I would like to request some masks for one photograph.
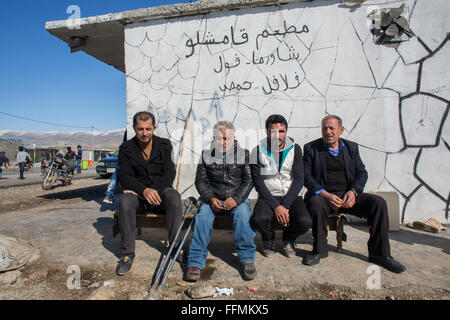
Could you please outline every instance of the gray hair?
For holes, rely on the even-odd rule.
[[[217,130],[225,130],[230,129],[234,131],[235,129],[234,125],[231,122],[227,121],[220,121],[215,124],[213,129],[216,131]]]

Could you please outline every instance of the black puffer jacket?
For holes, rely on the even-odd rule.
[[[120,183],[124,189],[132,190],[142,196],[145,189],[150,188],[156,189],[160,194],[166,187],[171,187],[176,175],[176,169],[172,159],[172,146],[169,140],[154,135],[152,149],[149,160],[145,161],[142,155],[142,152],[135,137],[121,145],[119,150],[119,169],[118,178]]]
[[[217,198],[223,201],[230,197],[234,199],[238,205],[246,200],[253,187],[250,165],[249,164],[249,151],[245,149],[240,148],[236,140],[234,143],[234,153],[229,154],[223,159],[221,153],[216,156],[216,152],[213,146],[209,149],[202,152],[202,157],[197,167],[195,183],[197,190],[199,193],[202,201],[209,203],[211,198]]]

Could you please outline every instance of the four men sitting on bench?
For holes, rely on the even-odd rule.
[[[370,261],[396,273],[404,271],[405,267],[391,257],[388,236],[388,218],[386,202],[380,197],[362,192],[367,179],[367,173],[360,157],[357,143],[339,138],[344,129],[338,116],[327,116],[322,121],[322,137],[305,145],[303,160],[301,148],[287,134],[287,121],[280,115],[271,115],[266,122],[267,137],[252,151],[252,156],[235,141],[233,124],[226,121],[218,122],[214,127],[214,140],[209,149],[203,151],[197,170],[195,184],[202,202],[196,215],[193,235],[189,250],[185,280],[197,281],[205,264],[215,216],[219,214],[229,215],[233,220],[233,231],[237,254],[242,266],[244,280],[252,280],[256,277],[255,258],[256,246],[254,242],[255,229],[260,232],[263,240],[263,254],[267,257],[275,253],[274,232],[271,228],[272,218],[275,214],[277,222],[283,226],[283,254],[288,257],[295,257],[294,240],[312,226],[314,240],[313,251],[302,260],[305,265],[314,265],[327,255],[327,216],[331,211],[348,213],[368,219],[370,236],[368,244]],[[130,270],[135,254],[136,213],[147,211],[166,213],[169,242],[179,242],[175,235],[182,221],[181,195],[171,186],[177,172],[171,157],[172,146],[169,140],[158,137],[153,134],[156,128],[154,116],[148,112],[138,112],[133,119],[133,126],[137,136],[121,145],[119,155],[119,180],[125,191],[120,201],[119,223],[123,256],[118,263],[116,271],[117,275],[124,275]],[[252,215],[248,197],[254,185],[259,196]],[[299,195],[304,183],[308,191],[304,201]]]

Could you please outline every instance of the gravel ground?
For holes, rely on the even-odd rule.
[[[38,256],[18,271],[16,278],[6,284],[1,282],[1,278],[10,272],[0,274],[0,299],[76,300],[93,299],[141,299],[147,291],[162,248],[159,241],[166,237],[166,230],[145,229],[136,244],[140,255],[134,266],[133,271],[125,277],[117,277],[114,272],[116,260],[112,254],[119,246],[118,237],[112,239],[110,209],[100,212],[99,208],[108,180],[96,178],[86,178],[73,181],[69,186],[58,185],[51,190],[45,191],[38,185],[6,188],[1,190],[0,209],[0,233],[26,239],[36,239],[40,243]],[[443,238],[431,239],[429,235],[419,232],[404,231],[405,236],[412,237],[416,245],[412,246],[402,238],[402,233],[395,234],[395,251],[408,266],[410,270],[399,276],[383,271],[383,284],[379,290],[369,290],[360,284],[361,280],[350,272],[361,267],[365,268],[368,264],[354,252],[364,252],[367,230],[358,226],[354,228],[350,226],[345,228],[351,240],[345,244],[348,255],[331,254],[319,267],[309,268],[301,265],[301,257],[310,249],[311,243],[310,237],[297,247],[298,258],[288,259],[281,256],[267,260],[257,252],[258,278],[251,282],[243,281],[234,266],[234,258],[230,256],[232,237],[230,231],[215,232],[211,245],[214,249],[208,258],[207,265],[202,272],[202,279],[215,287],[224,288],[233,286],[235,295],[213,298],[220,300],[342,300],[367,299],[372,300],[450,299],[450,292],[445,284],[450,271],[448,261],[449,239]],[[79,240],[90,244],[90,249],[85,258],[91,262],[81,265],[81,288],[77,290],[67,290],[67,265],[55,260],[56,249],[67,255],[78,255]],[[190,300],[186,290],[195,285],[181,280],[184,266],[176,264],[159,297],[172,300]],[[438,259],[433,270],[427,271],[428,262],[418,258],[428,249],[428,259]],[[60,239],[59,233],[64,224],[70,225],[75,231],[67,231],[67,239]],[[419,237],[423,234],[429,240],[419,243]],[[258,235],[257,239],[258,251],[261,245]],[[29,229],[31,225],[40,231]],[[95,223],[97,230],[92,230]],[[72,212],[78,212],[75,217]]]

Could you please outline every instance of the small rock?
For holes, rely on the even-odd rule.
[[[103,282],[103,286],[113,288],[117,286],[118,284],[119,283],[115,280],[108,280]]]
[[[155,289],[151,288],[143,298],[143,300],[161,300],[161,292],[160,288]]]
[[[28,264],[30,264],[36,262],[41,256],[40,252],[38,251],[40,250],[36,250],[32,256],[30,258],[28,262]]]
[[[114,300],[116,296],[116,295],[113,289],[112,288],[103,286],[99,288],[94,291],[88,296],[87,300]]]
[[[0,274],[0,284],[4,284],[9,285],[16,283],[16,282],[21,275],[21,272],[17,270],[15,271],[11,271],[3,273]]]
[[[205,282],[200,281],[197,285],[196,285],[190,288],[189,288],[187,292],[190,298],[195,299],[199,299],[208,297],[212,297],[215,293],[216,291],[215,287],[212,286]]]
[[[101,286],[101,282],[95,282],[91,284],[90,284],[88,288],[91,289],[99,288]]]
[[[48,274],[48,270],[43,270],[35,272],[28,277],[30,281],[31,280],[34,281],[45,280],[47,278]]]

